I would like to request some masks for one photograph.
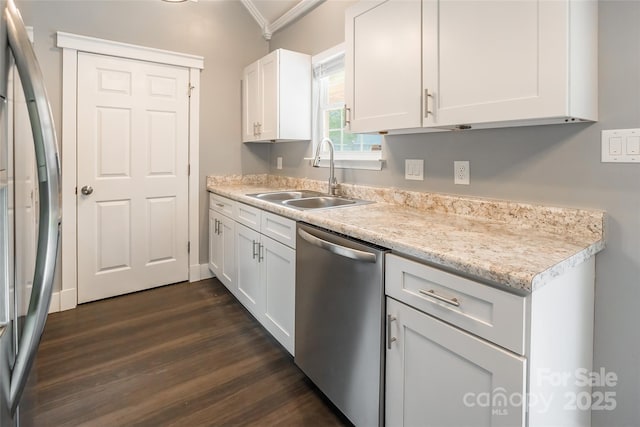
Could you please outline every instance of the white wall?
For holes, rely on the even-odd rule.
[[[613,411],[593,411],[593,426],[640,426],[640,302],[640,164],[600,164],[600,130],[607,129],[640,128],[640,2],[607,0],[599,2],[599,123],[559,125],[421,135],[387,137],[383,149],[388,164],[383,171],[338,171],[338,179],[346,182],[515,200],[553,205],[604,209],[608,212],[607,247],[596,259],[595,353],[594,366],[618,373],[618,387],[606,390],[616,392],[617,408]],[[352,2],[330,0],[272,38],[270,49],[287,48],[315,54],[343,40],[344,11]],[[325,179],[327,169],[313,169],[301,158],[310,155],[310,143],[298,142],[274,146],[271,151],[271,173]],[[404,162],[406,158],[425,159],[425,181],[404,181]],[[470,160],[471,186],[453,185],[453,160]],[[284,156],[284,169],[280,171],[274,168],[276,156]]]
[[[43,71],[60,142],[61,104],[61,78],[62,58],[61,49],[55,48],[55,32],[61,31],[204,56],[205,68],[201,73],[200,166],[200,263],[206,262],[208,250],[206,230],[208,202],[206,191],[205,176],[213,174],[248,173],[265,173],[268,167],[264,160],[270,151],[268,145],[241,145],[240,82],[242,67],[268,53],[268,44],[261,36],[261,31],[238,0],[201,1],[172,4],[158,0],[118,1],[16,1],[26,24],[34,27],[35,49]]]

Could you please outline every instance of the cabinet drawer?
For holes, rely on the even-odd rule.
[[[269,212],[262,211],[261,230],[262,234],[272,238],[277,241],[295,249],[296,245],[296,222],[292,220]]]
[[[234,201],[216,194],[210,193],[210,199],[209,208],[221,213],[232,218],[234,209],[235,202]]]
[[[238,222],[244,225],[257,231],[260,231],[261,219],[262,210],[242,203],[236,203],[234,213],[234,219]]]
[[[413,261],[389,253],[386,257],[386,273],[385,282],[386,294],[411,306],[520,354],[524,354],[525,328],[525,298]]]

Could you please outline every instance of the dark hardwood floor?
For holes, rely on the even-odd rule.
[[[21,426],[157,426],[244,425],[333,426],[348,425],[348,421],[335,410],[294,364],[292,358],[253,318],[217,280],[212,279],[190,284],[180,284],[82,305],[74,310],[50,315],[39,351],[21,406]]]

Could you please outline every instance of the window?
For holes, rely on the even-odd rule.
[[[335,145],[335,157],[337,166],[342,167],[373,169],[381,170],[382,139],[381,135],[352,134],[345,127],[345,84],[344,45],[342,44],[318,55],[313,58],[314,93],[314,117],[313,124],[314,153],[318,143],[325,137],[329,137]],[[328,149],[325,145],[321,154],[322,158],[328,157]]]

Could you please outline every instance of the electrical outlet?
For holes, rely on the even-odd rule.
[[[283,157],[279,156],[278,156],[276,160],[277,160],[277,164],[276,166],[278,170],[281,170],[283,167]]]
[[[454,161],[454,184],[470,185],[470,170],[469,161]]]

